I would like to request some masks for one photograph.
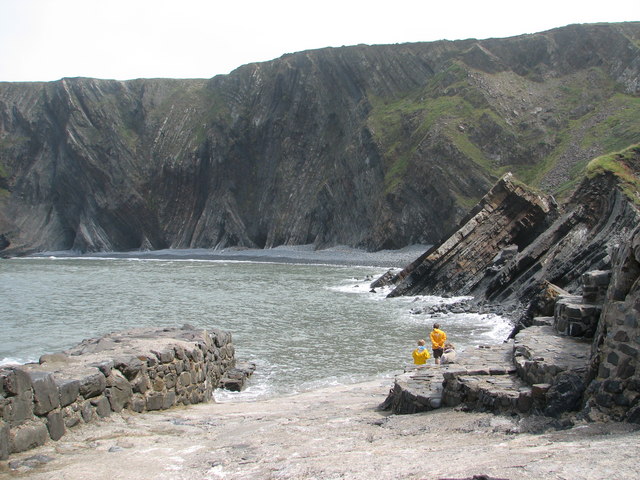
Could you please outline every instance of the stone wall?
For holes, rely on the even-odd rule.
[[[9,454],[27,450],[62,437],[67,429],[102,418],[125,409],[138,412],[166,409],[176,405],[190,405],[210,400],[214,389],[225,383],[225,373],[232,372],[238,374],[231,334],[217,330],[206,331],[185,327],[156,330],[141,329],[111,334],[98,339],[86,340],[72,349],[62,353],[42,356],[38,364],[15,365],[0,368],[0,459],[6,458]]]
[[[638,366],[640,355],[640,228],[636,228],[629,241],[623,244],[615,255],[611,281],[595,339],[592,348],[592,379],[586,393],[587,400],[585,410],[592,419],[608,418],[640,423],[640,370]]]

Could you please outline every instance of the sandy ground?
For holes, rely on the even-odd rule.
[[[205,404],[152,413],[115,415],[94,425],[85,425],[69,432],[60,440],[31,451],[11,456],[8,461],[0,462],[0,478],[59,479],[345,479],[420,479],[467,478],[477,475],[508,479],[637,479],[640,454],[640,430],[627,424],[587,425],[539,434],[519,433],[518,419],[446,409],[422,414],[398,416],[376,410],[392,383],[390,379],[314,391],[288,397],[251,402]]]

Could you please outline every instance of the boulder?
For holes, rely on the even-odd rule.
[[[580,410],[582,406],[582,399],[585,392],[586,384],[584,377],[584,372],[570,371],[561,372],[555,379],[553,384],[546,393],[546,407],[544,411],[545,415],[553,417],[559,417],[562,413]]]
[[[237,363],[235,368],[228,369],[221,378],[219,387],[231,391],[240,391],[244,389],[248,379],[253,373],[256,367],[254,363],[244,362],[242,363]]]
[[[5,399],[4,412],[4,418],[12,427],[18,425],[25,423],[27,421],[32,419],[34,415],[33,408],[34,408],[33,401],[33,392],[29,390],[19,394]]]
[[[59,440],[65,433],[65,424],[62,412],[59,409],[48,413],[46,417],[46,423],[49,433],[50,438],[53,440]]]

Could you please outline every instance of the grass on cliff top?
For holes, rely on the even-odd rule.
[[[586,173],[588,178],[592,178],[604,174],[609,173],[617,177],[621,189],[625,194],[636,206],[640,206],[640,144],[635,144],[622,151],[608,154],[593,159],[587,166]]]

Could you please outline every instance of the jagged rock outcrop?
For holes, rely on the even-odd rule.
[[[391,297],[426,293],[438,295],[448,294],[469,295],[474,293],[486,276],[498,273],[504,264],[507,255],[511,257],[518,251],[527,248],[557,215],[557,207],[552,198],[547,198],[528,189],[514,180],[512,175],[508,174],[501,179],[463,221],[460,228],[442,244],[433,247],[400,272],[390,281],[397,286],[389,295]]]
[[[488,194],[454,235],[441,244],[433,247],[393,278],[392,283],[396,286],[389,296],[420,294],[436,294],[473,295],[477,302],[512,303],[536,307],[534,300],[552,284],[571,293],[582,290],[582,278],[586,272],[611,268],[611,255],[620,243],[625,241],[640,220],[640,215],[632,197],[625,193],[619,176],[609,171],[585,178],[572,197],[561,209],[548,206],[554,204],[521,187],[510,187],[511,197],[502,194],[506,185],[503,180]],[[634,146],[617,157],[629,172],[637,176],[640,147]],[[529,312],[525,322],[541,312]]]
[[[435,244],[448,235],[504,171],[510,170],[525,181],[550,191],[566,184],[589,158],[636,142],[640,69],[640,23],[577,25],[515,38],[335,48],[286,55],[274,61],[243,66],[230,74],[206,80],[134,80],[125,82],[76,78],[47,83],[0,83],[0,247],[4,255],[70,248],[85,251],[238,246],[265,248],[286,244],[349,245],[371,249],[396,248],[415,243]]]
[[[408,282],[411,295],[437,293],[449,283],[452,293],[474,293],[482,300],[521,301],[526,310],[513,334],[516,343],[493,348],[502,356],[496,359],[490,352],[472,353],[458,365],[420,372],[409,371],[398,377],[384,406],[400,413],[428,410],[435,406],[464,404],[469,408],[520,413],[535,412],[559,419],[568,412],[589,420],[617,420],[640,423],[640,385],[638,367],[640,352],[640,315],[639,300],[640,270],[640,212],[637,205],[640,198],[640,146],[636,145],[622,152],[592,160],[587,169],[587,176],[559,217],[543,232],[532,224],[533,238],[524,250],[510,255],[495,268],[486,268],[486,255],[475,254],[475,264],[469,261],[470,245],[487,242],[486,228],[480,222],[463,225],[458,235],[427,253],[400,275],[399,289]],[[487,225],[510,225],[510,219],[488,218]],[[504,215],[510,211],[498,209],[496,215]],[[440,256],[447,259],[438,264]]]

